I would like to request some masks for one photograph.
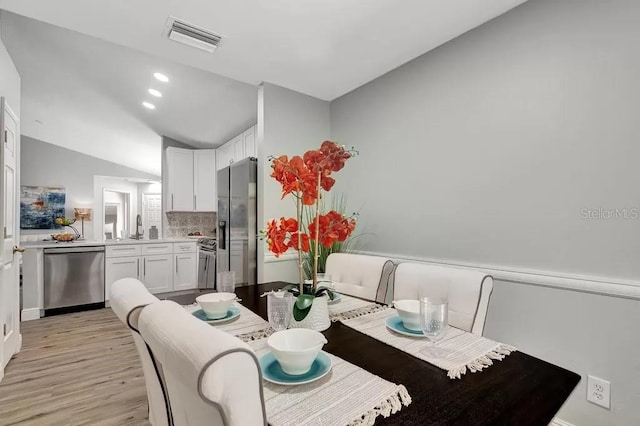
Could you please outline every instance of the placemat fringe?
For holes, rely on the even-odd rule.
[[[359,308],[344,312],[333,314],[331,316],[331,321],[335,322],[343,320],[347,320],[355,318],[372,313],[382,311],[388,309],[388,306],[381,305],[377,304],[371,304],[371,305]]]
[[[395,413],[401,410],[403,405],[408,406],[412,401],[407,389],[402,385],[398,385],[396,388],[396,392],[380,404],[362,415],[362,417],[348,424],[348,426],[373,426],[377,417],[381,415],[386,418]]]
[[[480,371],[494,364],[492,360],[502,360],[511,353],[517,350],[515,347],[505,344],[500,344],[498,347],[484,355],[462,366],[448,370],[446,375],[451,379],[460,379],[462,375],[466,374],[467,370],[473,373]]]

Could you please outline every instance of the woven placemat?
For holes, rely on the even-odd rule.
[[[443,339],[437,343],[438,357],[424,351],[429,344],[427,339],[421,336],[411,337],[397,333],[388,329],[385,324],[387,319],[397,315],[396,309],[389,308],[383,311],[377,312],[351,319],[342,321],[346,325],[360,332],[399,349],[446,371],[449,378],[458,379],[468,371],[473,372],[478,372],[492,365],[494,361],[502,360],[512,352],[516,351],[515,347],[498,342],[449,326]]]

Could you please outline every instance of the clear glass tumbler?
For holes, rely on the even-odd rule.
[[[420,304],[420,323],[422,332],[429,340],[431,344],[423,352],[428,355],[435,357],[441,357],[444,351],[437,349],[437,343],[445,336],[448,323],[448,303],[447,299],[423,297],[419,300]]]
[[[280,292],[267,293],[267,310],[268,320],[272,328],[278,331],[286,329],[289,327],[291,321],[293,305],[293,295],[289,292],[278,291]]]
[[[235,271],[225,271],[217,273],[217,285],[216,287],[218,292],[224,292],[235,293]]]

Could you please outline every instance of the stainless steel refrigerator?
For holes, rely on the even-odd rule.
[[[217,272],[230,271],[236,271],[236,285],[252,285],[257,283],[257,160],[253,158],[246,158],[218,171],[217,178],[218,212],[217,243]]]

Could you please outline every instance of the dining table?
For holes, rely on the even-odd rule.
[[[446,371],[366,335],[337,321],[323,332],[328,342],[322,349],[388,381],[405,386],[412,400],[411,404],[386,418],[379,416],[375,425],[548,425],[581,379],[578,374],[520,351],[516,351],[479,372],[465,374],[459,379],[449,379]],[[280,289],[289,283],[271,282],[262,284],[236,287],[235,292],[241,304],[267,320],[266,297],[261,297],[265,292]],[[188,294],[169,298],[184,305],[195,303],[196,294]]]

